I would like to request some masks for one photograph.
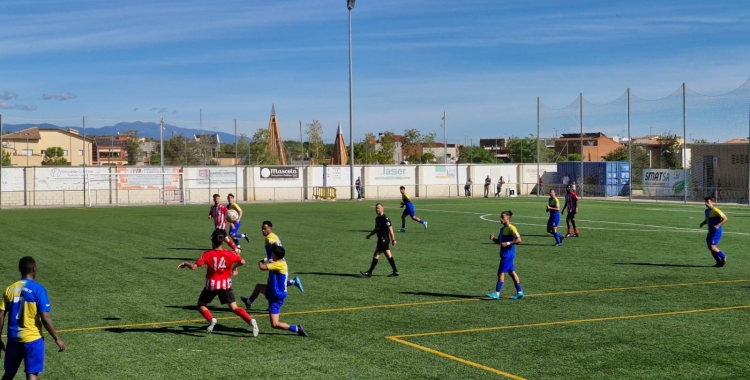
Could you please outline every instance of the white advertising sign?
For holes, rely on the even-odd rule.
[[[643,169],[643,183],[644,195],[651,196],[679,196],[684,194],[686,178],[683,178],[683,170],[655,169]],[[689,177],[689,172],[686,173]]]
[[[35,168],[34,173],[34,189],[38,191],[63,190],[83,190],[84,184],[84,168],[67,168],[63,167],[59,168]],[[109,168],[97,168],[87,167],[85,171],[90,179],[90,189],[95,189],[100,190],[109,189],[109,184],[110,178],[105,174],[109,174]]]
[[[3,168],[0,172],[0,182],[2,185],[2,192],[24,191],[24,175],[23,168]]]
[[[202,189],[213,188],[230,188],[237,187],[237,184],[241,182],[239,178],[242,174],[242,169],[234,167],[219,167],[215,168],[189,168],[189,180],[190,188]]]

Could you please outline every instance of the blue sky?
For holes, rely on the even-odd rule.
[[[749,98],[747,85],[728,98],[705,98],[692,92],[714,96],[735,90],[750,78],[750,4],[746,1],[538,1],[358,0],[353,13],[354,116],[355,140],[366,133],[413,128],[442,137],[441,116],[447,111],[449,142],[500,136],[523,135],[536,132],[536,98],[542,99],[542,135],[577,131],[577,94],[584,93],[584,130],[617,135],[626,130],[623,92],[630,87],[634,98],[633,135],[682,131],[680,86],[685,81],[689,89],[688,136],[709,139],[747,136]],[[156,121],[162,115],[169,124],[197,128],[201,109],[204,129],[234,132],[233,119],[238,119],[239,131],[249,133],[267,126],[271,105],[275,104],[284,139],[299,139],[299,121],[321,120],[327,140],[333,140],[337,123],[341,123],[347,136],[349,121],[347,12],[344,0],[248,1],[63,1],[5,0],[0,7],[0,108],[6,124],[45,122],[61,125],[81,125],[81,116],[87,116],[87,126],[96,127],[124,121]]]

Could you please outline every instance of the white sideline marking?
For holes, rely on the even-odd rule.
[[[634,223],[591,220],[577,219],[577,221],[593,223],[613,224],[620,225],[640,227],[655,228],[647,230],[641,229],[618,229],[599,227],[592,227],[588,226],[582,227],[578,229],[605,230],[632,231],[649,232],[675,232],[698,233],[706,234],[706,231],[698,228],[688,228],[667,226],[649,225]],[[499,223],[499,220],[491,220],[484,217],[500,214],[492,214],[463,211],[439,210],[420,208],[420,210],[427,211],[450,213],[458,213],[465,214],[480,215],[480,219],[491,222],[495,222]],[[750,236],[750,233],[723,231],[723,234],[732,234],[737,235]],[[542,226],[546,227],[546,224],[539,224],[514,222],[513,224],[535,226]],[[521,218],[540,219],[547,219],[546,217],[528,216],[521,216]]]

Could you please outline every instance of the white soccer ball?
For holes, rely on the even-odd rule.
[[[231,222],[235,222],[238,220],[239,216],[238,212],[234,210],[229,210],[226,215],[228,220]]]

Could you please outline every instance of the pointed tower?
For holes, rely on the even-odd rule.
[[[339,122],[337,133],[334,144],[334,148],[332,156],[331,165],[346,165],[348,161],[348,156],[345,142],[340,123]]]
[[[283,143],[278,126],[275,110],[275,104],[272,104],[272,108],[271,113],[268,130],[269,128],[268,143],[267,148],[270,153],[274,154],[277,158],[277,164],[282,165],[287,165],[286,154]]]

